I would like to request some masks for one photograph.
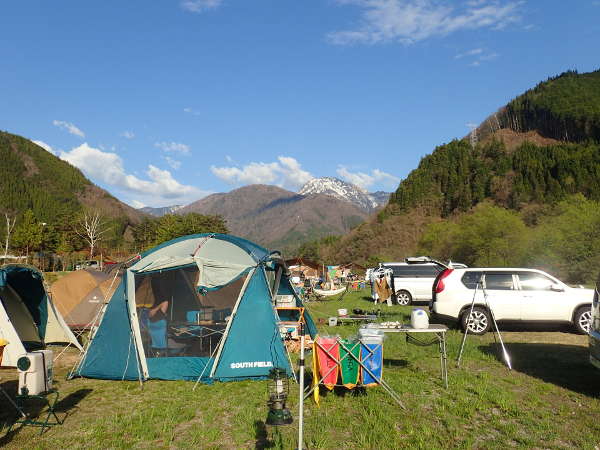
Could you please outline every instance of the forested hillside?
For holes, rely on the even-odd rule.
[[[538,130],[542,135],[565,141],[579,142],[591,139],[600,141],[600,70],[591,73],[579,74],[575,71],[570,71],[541,83],[509,103],[505,112],[501,117],[505,124],[505,128],[511,127],[517,131]]]
[[[36,263],[48,268],[64,267],[75,261],[91,257],[103,251],[104,255],[124,255],[146,249],[156,244],[182,235],[203,232],[227,232],[226,224],[221,217],[209,217],[196,214],[177,216],[168,215],[161,218],[153,219],[121,202],[105,191],[92,183],[76,168],[25,138],[0,131],[0,257],[6,254],[27,256],[30,263],[34,261],[32,254],[38,254]],[[94,248],[94,254],[90,255],[90,247]]]
[[[518,97],[489,118],[477,130],[479,142],[467,138],[439,146],[422,160],[392,195],[386,208],[367,222],[340,239],[312,243],[301,248],[300,252],[331,263],[350,261],[372,264],[382,260],[399,259],[417,253],[424,253],[441,258],[459,259],[467,264],[486,265],[514,265],[533,264],[553,270],[573,281],[581,282],[590,280],[600,261],[600,87],[600,71],[586,74],[566,73],[542,83]]]
[[[27,139],[0,131],[0,174],[2,181],[0,185],[0,209],[19,212],[31,209],[39,220],[47,222],[57,216],[74,214],[80,210],[81,206],[77,196],[83,194],[85,188],[91,184],[78,169],[61,160]]]

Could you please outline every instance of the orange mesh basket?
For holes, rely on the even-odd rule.
[[[8,342],[5,340],[0,338],[0,365],[2,362],[4,349],[7,344],[8,346]]]

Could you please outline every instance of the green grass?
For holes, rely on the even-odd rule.
[[[365,391],[322,392],[320,408],[311,401],[306,403],[305,437],[307,449],[448,448],[593,448],[600,445],[600,372],[587,363],[587,338],[564,332],[514,331],[502,333],[516,369],[511,372],[498,360],[493,336],[469,337],[460,370],[454,364],[462,335],[454,329],[448,333],[449,369],[449,389],[444,389],[440,378],[439,357],[436,346],[418,347],[407,343],[401,334],[388,334],[384,346],[384,378],[399,393],[408,409],[403,411],[382,388],[371,388]],[[22,428],[7,434],[6,429],[0,432],[0,444],[10,448],[271,448],[295,449],[297,425],[274,428],[266,426],[266,382],[251,381],[200,386],[192,392],[193,382],[148,381],[141,390],[138,383],[84,379],[65,381],[64,376],[76,355],[71,352],[56,369],[61,399],[61,417],[67,414],[64,425],[55,427],[38,438],[38,429]],[[335,300],[307,305],[315,319],[330,317],[339,307],[371,309],[373,305],[364,300],[364,292],[348,294],[341,303]],[[412,307],[381,306],[382,311],[393,313],[388,319],[408,322]],[[322,334],[346,336],[356,333],[357,326],[349,325],[332,328],[320,324]],[[15,393],[14,370],[1,370],[3,388]],[[0,423],[14,417],[6,400],[0,397]],[[292,397],[288,403],[297,418],[297,385],[291,383]]]

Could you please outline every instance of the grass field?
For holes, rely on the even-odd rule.
[[[461,369],[454,365],[462,334],[453,329],[448,334],[449,370],[449,388],[444,390],[440,377],[438,346],[422,347],[409,344],[401,334],[389,334],[384,343],[384,377],[403,399],[408,410],[401,410],[382,388],[371,388],[365,392],[339,391],[323,393],[320,408],[311,401],[306,403],[305,438],[307,448],[339,449],[426,448],[600,448],[600,372],[588,363],[587,338],[564,331],[511,331],[503,333],[514,367],[512,373],[498,359],[493,336],[469,337]],[[73,351],[61,356],[55,371],[60,394],[59,411],[65,422],[38,437],[39,429],[15,428],[8,433],[6,425],[16,417],[4,398],[0,398],[0,420],[5,426],[0,433],[0,446],[11,448],[296,448],[296,424],[277,428],[266,427],[266,381],[255,381],[202,385],[194,393],[190,382],[149,381],[140,389],[139,383],[85,379],[65,380],[65,375],[77,356]],[[329,317],[340,307],[372,309],[363,292],[347,294],[342,302],[332,301],[307,305],[316,319]],[[411,307],[382,307],[382,311],[391,314],[384,319],[409,322]],[[2,387],[12,394],[16,393],[16,370],[0,370]],[[332,328],[322,325],[320,329],[323,334],[353,335],[358,327],[349,325]],[[289,402],[293,415],[297,416],[297,385],[291,384],[293,395]]]

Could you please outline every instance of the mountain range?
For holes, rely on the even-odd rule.
[[[266,246],[284,249],[293,248],[306,241],[329,235],[346,233],[367,218],[370,213],[351,202],[327,194],[315,193],[304,195],[286,190],[276,186],[266,185],[248,185],[226,193],[213,194],[180,209],[178,213],[193,212],[208,215],[222,215],[227,221],[227,225],[232,234],[241,236]]]
[[[344,234],[363,221],[386,201],[389,194],[381,193],[369,194],[357,187],[334,178],[313,179],[297,193],[274,186],[250,185],[227,193],[213,194],[186,206],[175,205],[161,208],[145,207],[137,210],[127,205],[91,182],[76,168],[26,138],[0,131],[0,176],[3,180],[0,186],[0,211],[19,214],[30,209],[38,220],[54,224],[59,227],[68,227],[78,215],[88,210],[98,211],[109,223],[111,233],[110,242],[117,244],[130,236],[130,230],[148,216],[161,216],[168,214],[193,212],[209,215],[222,215],[226,220],[231,233],[247,238],[269,247],[288,248],[297,247],[300,243],[325,236]]]
[[[369,193],[354,185],[333,177],[324,177],[311,179],[296,193],[276,186],[264,185],[250,185],[224,193],[213,194],[183,207],[177,205],[163,208],[141,208],[140,211],[156,216],[167,214],[183,214],[191,212],[207,215],[219,215],[225,218],[231,233],[254,241],[263,245],[283,249],[292,249],[307,241],[330,235],[342,235],[365,220],[373,212],[385,206],[390,194],[382,191]]]

